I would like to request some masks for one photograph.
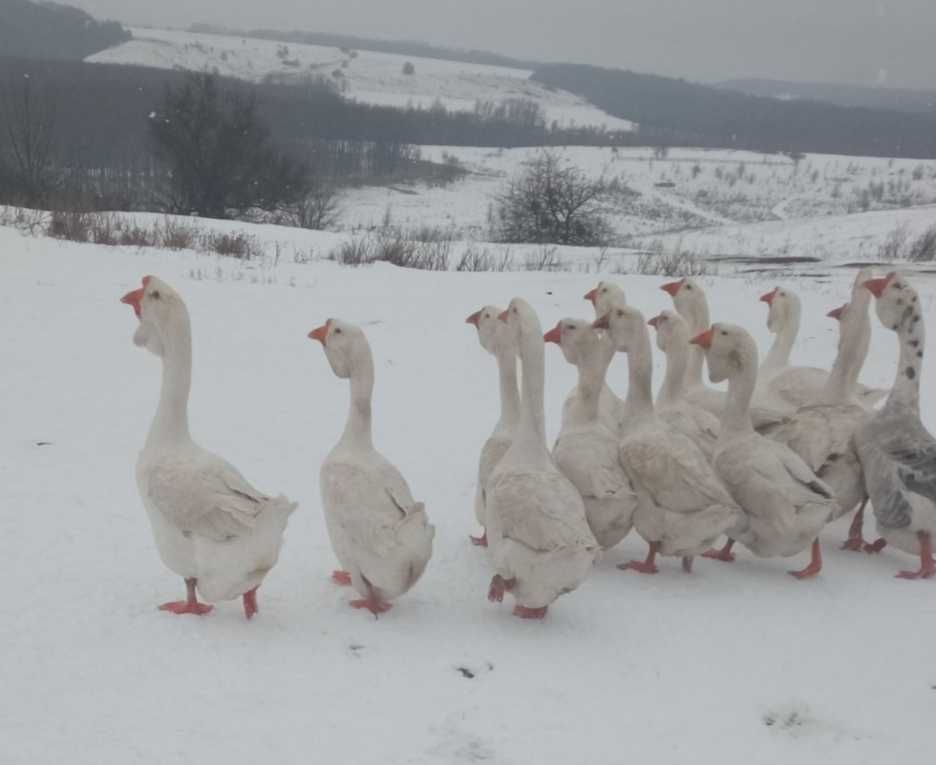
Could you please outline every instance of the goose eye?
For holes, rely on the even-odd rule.
[[[160,299],[160,294],[158,290],[155,290],[150,293],[150,297],[153,299],[158,300]]]
[[[575,325],[569,325],[567,328],[568,330],[573,331],[577,328],[576,327]]]
[[[688,284],[684,287],[688,290],[694,289],[693,288],[691,284],[690,284]]]
[[[335,334],[341,334],[342,332],[341,328],[336,328],[334,331]]]
[[[618,310],[617,313],[618,317],[622,317],[624,316],[624,312],[622,310]]]
[[[722,336],[726,336],[728,335],[727,331],[722,330],[720,333]]]
[[[607,288],[603,288],[599,291],[602,293],[606,293],[607,292]]]

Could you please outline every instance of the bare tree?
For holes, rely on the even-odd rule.
[[[544,151],[528,162],[520,173],[509,181],[505,189],[496,197],[492,212],[492,234],[496,240],[506,242],[548,243],[587,246],[603,246],[610,242],[612,231],[602,212],[602,202],[605,192],[604,180],[588,178],[580,169],[562,161],[554,152]]]
[[[27,73],[20,82],[10,82],[0,93],[0,126],[5,146],[0,147],[0,176],[9,193],[24,205],[36,207],[47,206],[51,194],[60,185],[61,179],[56,163],[56,137],[55,106],[50,94],[38,88]]]

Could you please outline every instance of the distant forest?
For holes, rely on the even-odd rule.
[[[922,113],[936,116],[936,90],[917,90],[835,83],[809,82],[793,82],[763,79],[736,79],[718,83],[718,87],[754,95],[785,100],[804,99],[829,103],[841,106],[869,108]]]
[[[564,89],[580,95],[610,114],[640,123],[642,136],[651,143],[731,148],[773,152],[806,152],[893,157],[936,158],[936,119],[929,115],[863,108],[849,108],[813,101],[788,101],[759,97],[675,79],[591,66],[558,64],[541,66],[533,73],[533,79],[546,86]]]
[[[83,11],[73,7],[51,3],[38,4],[24,0],[0,0],[0,56],[8,56],[38,59],[80,60],[95,53],[130,39],[132,34],[115,21],[99,22]]]
[[[538,64],[483,50],[470,50],[438,46],[416,41],[398,40],[385,40],[349,35],[307,31],[288,31],[263,29],[244,31],[211,24],[198,23],[190,25],[189,30],[197,33],[224,34],[283,42],[372,51],[442,60],[533,70]]]

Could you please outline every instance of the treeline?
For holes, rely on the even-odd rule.
[[[442,60],[525,69],[533,69],[537,63],[522,60],[483,50],[450,48],[416,41],[398,40],[385,40],[348,35],[308,31],[289,31],[262,29],[245,31],[212,24],[196,23],[189,26],[189,31],[197,33],[218,34],[248,37],[282,42],[323,46],[347,50],[363,50]]]
[[[648,143],[745,149],[768,152],[809,152],[870,156],[936,158],[936,121],[931,116],[865,108],[848,108],[811,101],[783,101],[753,96],[675,79],[582,65],[545,65],[534,71],[533,79],[547,86],[564,89],[580,95],[611,114],[639,123],[642,138]]]
[[[73,7],[49,2],[40,4],[22,0],[0,0],[0,56],[11,56],[36,59],[51,59],[80,60],[97,52],[129,40],[132,35],[118,23],[110,21],[99,22],[85,12]]]
[[[936,91],[867,86],[844,83],[796,82],[761,79],[735,79],[718,83],[718,87],[757,96],[784,99],[805,99],[849,107],[857,107],[936,115]]]

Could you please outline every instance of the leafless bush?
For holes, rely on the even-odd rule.
[[[710,263],[696,254],[685,250],[679,245],[668,251],[659,240],[650,245],[649,251],[640,254],[637,259],[635,272],[642,275],[652,275],[670,277],[683,277],[708,275],[714,271]]]
[[[536,252],[528,254],[525,260],[524,267],[526,271],[560,271],[567,270],[566,263],[560,258],[556,247],[550,246],[544,246]]]
[[[147,228],[134,224],[122,226],[120,233],[119,244],[124,246],[143,247],[155,247],[160,243],[153,228]]]
[[[901,223],[889,234],[878,250],[878,258],[882,260],[895,260],[903,257],[910,234],[909,227],[906,223]]]
[[[936,260],[936,226],[932,226],[925,231],[916,239],[911,243],[907,256],[910,261],[914,262],[931,261]]]
[[[456,266],[456,271],[465,272],[504,272],[513,270],[513,257],[509,248],[503,251],[499,256],[486,248],[481,249],[475,244],[469,244],[463,252]]]
[[[373,240],[367,236],[352,238],[343,242],[330,252],[327,258],[340,264],[354,267],[374,263],[373,250]]]
[[[257,239],[243,232],[226,233],[209,231],[202,235],[200,245],[202,249],[222,255],[244,260],[249,260],[262,255],[262,248]]]
[[[422,270],[447,270],[453,243],[453,234],[449,229],[427,228],[411,231],[391,226],[383,228],[372,234],[345,241],[329,254],[328,259],[345,265],[356,266],[378,262],[385,262],[403,268]]]
[[[120,221],[114,215],[105,213],[88,214],[90,234],[90,241],[96,244],[111,246],[119,245],[120,237]]]
[[[88,242],[91,238],[91,214],[77,211],[53,211],[50,216],[47,231],[49,237],[78,242]]]
[[[158,231],[160,246],[174,250],[193,249],[196,244],[198,233],[195,226],[167,216]]]
[[[10,206],[2,206],[0,210],[0,226],[12,227],[20,231],[34,236],[47,231],[47,213],[42,210]]]

